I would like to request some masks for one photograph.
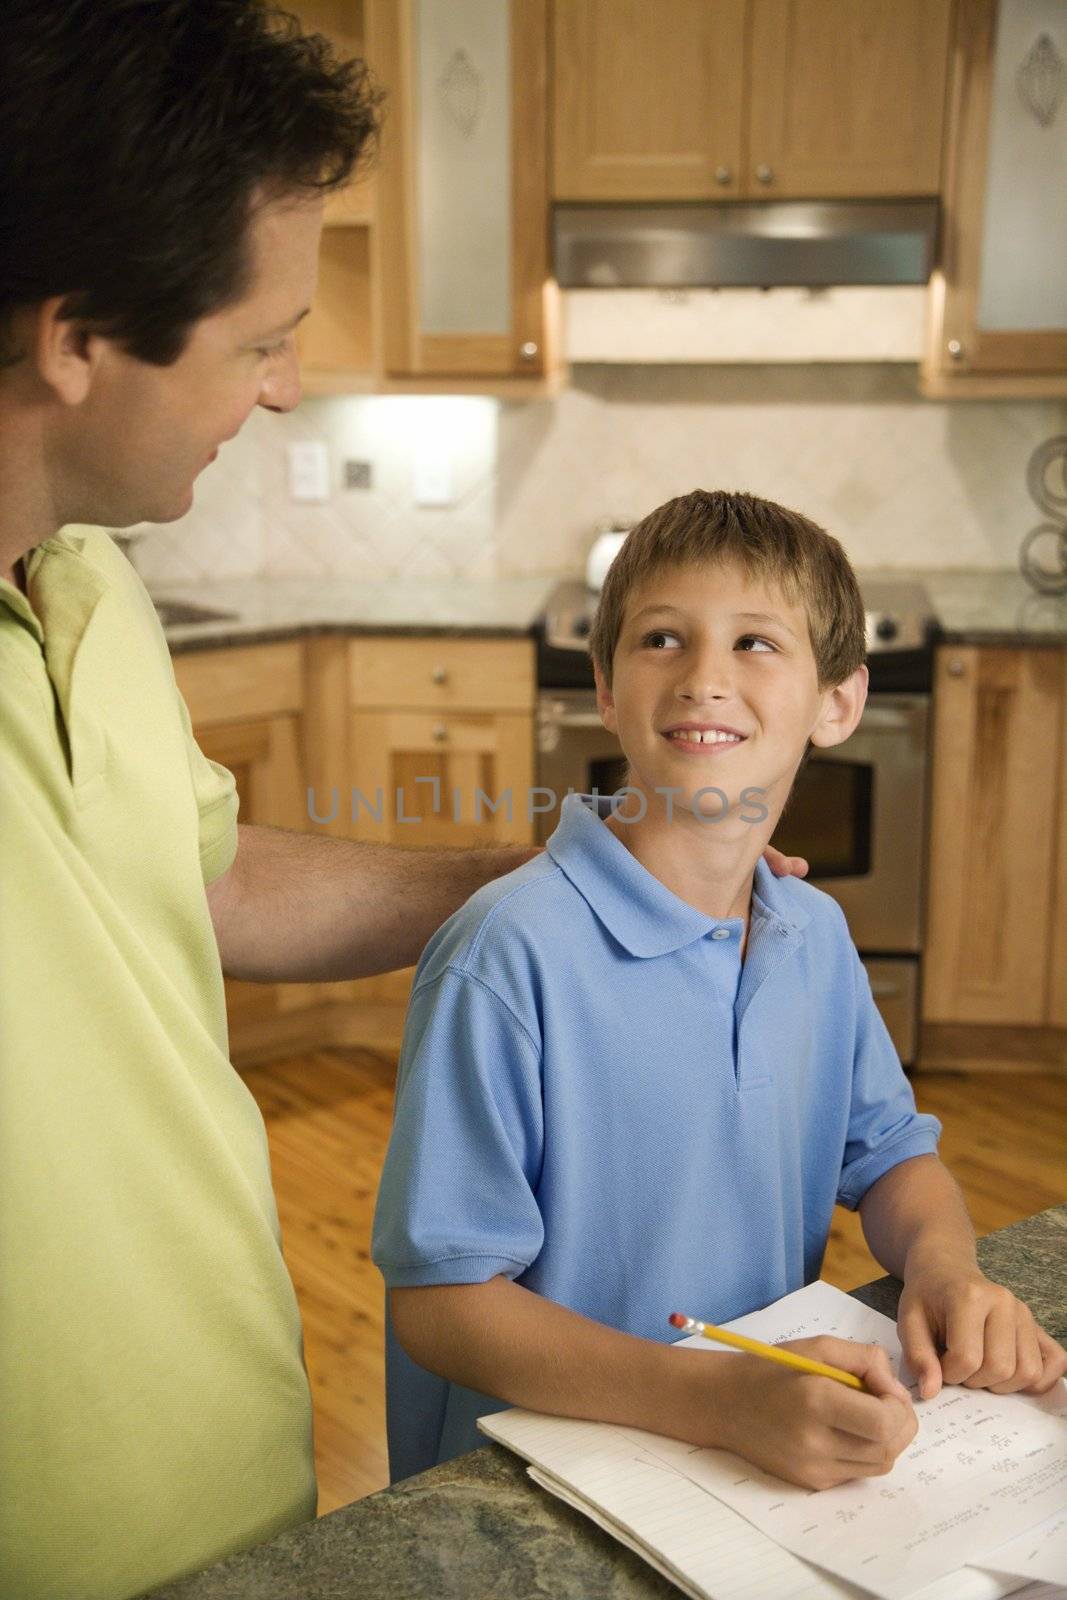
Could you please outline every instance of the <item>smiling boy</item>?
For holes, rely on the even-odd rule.
[[[389,1288],[387,1368],[391,1472],[402,1477],[479,1444],[475,1417],[504,1404],[649,1428],[701,1445],[729,1447],[778,1475],[815,1488],[886,1471],[916,1432],[915,1410],[880,1349],[825,1338],[796,1345],[865,1379],[867,1394],[741,1356],[669,1349],[668,1312],[680,1307],[722,1324],[818,1278],[835,1202],[859,1209],[874,1255],[905,1281],[898,1320],[905,1350],[928,1396],[945,1380],[1006,1390],[1050,1388],[1067,1358],[1011,1294],[982,1277],[960,1192],[935,1156],[940,1124],[918,1112],[837,902],[802,881],[774,879],[762,859],[807,748],[840,745],[858,724],[866,697],[864,610],[842,546],[804,517],[752,496],[696,492],[662,506],[634,528],[608,574],[591,640],[601,713],[629,758],[629,787],[613,804],[570,796],[545,855],[477,893],[432,939],[418,968],[401,1058],[395,1123],[376,1214],[373,1253]]]

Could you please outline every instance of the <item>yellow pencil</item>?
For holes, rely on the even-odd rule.
[[[829,1378],[862,1392],[866,1392],[862,1381],[854,1374],[783,1349],[674,1312],[668,1319],[671,1325],[688,1334],[699,1334],[709,1339],[793,1368],[800,1371]]]

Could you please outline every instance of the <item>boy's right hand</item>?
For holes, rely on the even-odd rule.
[[[715,1421],[716,1444],[740,1455],[761,1469],[805,1488],[821,1490],[856,1478],[886,1474],[917,1433],[917,1420],[908,1390],[893,1375],[885,1351],[879,1346],[822,1336],[786,1342],[782,1347],[860,1376],[869,1392],[863,1393],[828,1378],[804,1373],[750,1354],[729,1354],[718,1360],[713,1404],[722,1408]]]

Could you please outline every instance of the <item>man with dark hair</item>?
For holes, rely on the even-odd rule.
[[[4,1051],[0,1096],[0,1594],[21,1600],[121,1600],[267,1537],[315,1513],[310,1404],[295,1297],[282,1259],[262,1119],[228,1060],[222,973],[264,982],[344,979],[409,965],[444,919],[481,884],[526,860],[529,850],[417,853],[237,824],[233,777],[198,751],[151,600],[101,527],[177,519],[189,509],[196,477],[257,406],[287,412],[300,399],[292,333],[313,298],[324,192],[347,180],[375,132],[377,95],[361,62],[338,62],[325,44],[258,0],[8,0],[0,37],[0,745],[4,770],[0,1014]]]
[[[4,1049],[0,1113],[0,1484],[0,1593],[22,1600],[129,1596],[315,1515],[311,1414],[295,1297],[281,1256],[262,1120],[228,1059],[221,971],[264,981],[347,978],[409,964],[438,924],[481,883],[526,859],[522,850],[423,855],[237,825],[233,778],[197,750],[152,605],[131,568],[98,526],[174,520],[190,508],[195,477],[256,406],[287,412],[300,398],[291,334],[313,297],[324,191],[346,180],[375,130],[377,96],[362,64],[333,60],[324,42],[252,0],[13,0],[4,17],[0,95],[0,731],[4,768],[0,1002]]]

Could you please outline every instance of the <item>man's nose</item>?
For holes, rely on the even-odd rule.
[[[290,338],[265,375],[257,405],[280,414],[294,410],[301,398],[301,391],[298,359],[295,340]]]

